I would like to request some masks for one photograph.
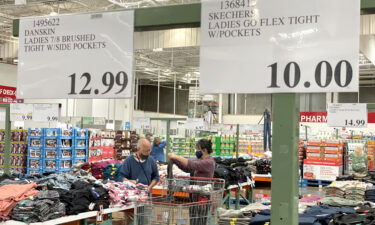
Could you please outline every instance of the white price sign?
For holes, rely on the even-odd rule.
[[[33,119],[33,110],[34,112],[33,104],[18,104],[14,103],[16,104],[10,104],[10,120],[13,121],[32,121]]]
[[[360,13],[360,0],[345,0],[344,5],[342,0],[269,0],[265,1],[251,0],[203,0],[202,5],[200,61],[200,92],[205,93],[283,93],[306,92],[357,92],[359,84],[358,70]]]
[[[264,130],[263,126],[265,125],[261,125],[253,124],[254,125],[249,124],[247,125],[240,125],[240,132],[243,133],[263,133],[263,128]]]
[[[33,121],[42,122],[57,122],[59,119],[59,108],[58,104],[34,104],[33,117]]]
[[[133,127],[135,129],[148,129],[152,128],[150,127],[151,121],[150,123],[150,118],[134,118]]]
[[[205,126],[204,119],[202,118],[188,118],[186,122],[186,129],[195,130],[204,130]]]
[[[365,104],[329,104],[328,107],[328,111],[327,120],[328,126],[335,127],[351,127],[356,128],[363,127],[367,127],[368,117],[367,109],[367,105]]]
[[[121,11],[96,14],[66,15],[30,18],[20,19],[19,54],[17,93],[18,98],[128,98],[132,97],[133,63],[133,45],[134,11]]]

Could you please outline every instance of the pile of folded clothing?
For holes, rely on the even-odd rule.
[[[214,172],[214,178],[217,178],[224,179],[226,187],[230,186],[231,185],[237,185],[241,183],[244,183],[250,180],[252,176],[251,175],[251,171],[249,166],[248,165],[248,161],[242,158],[234,159],[226,159],[224,160],[220,158],[215,159],[217,167]]]
[[[10,185],[5,185],[0,187],[0,221],[4,221],[9,220],[9,216],[14,207],[16,206],[18,202],[22,201],[30,197],[37,195],[40,191],[36,190],[37,186],[36,184],[8,184]]]
[[[356,181],[336,181],[331,184],[325,188],[325,190],[326,196],[331,197],[335,197],[347,199],[357,201],[364,201],[365,193],[366,189],[373,186],[372,184]]]
[[[256,167],[256,173],[259,174],[267,174],[271,173],[271,160],[269,159],[258,159],[254,164]]]
[[[52,191],[48,190],[46,191],[42,191],[32,199],[23,200],[16,205],[12,212],[11,217],[13,220],[20,221],[27,223],[42,222],[65,216],[65,205],[59,201],[59,193],[56,191]]]
[[[99,210],[102,205],[104,209],[109,207],[109,195],[107,190],[103,186],[99,184],[95,184],[80,180],[73,183],[71,190],[61,189],[54,189],[59,192],[60,197],[60,201],[65,204],[66,208],[66,215],[74,215],[85,212],[95,210]]]
[[[110,207],[120,207],[128,205],[129,203],[137,201],[141,199],[147,199],[148,197],[147,186],[146,186],[142,184],[134,184],[130,182],[119,182],[109,181],[104,186],[109,192]]]
[[[367,187],[366,191],[365,192],[365,199],[366,201],[375,202],[375,187],[373,186],[371,187]]]
[[[81,169],[85,170],[91,173],[91,175],[97,179],[104,179],[103,174],[105,171],[106,166],[110,164],[122,163],[122,161],[114,160],[102,160],[104,161],[95,162],[91,162],[85,163],[81,165]]]
[[[299,214],[299,224],[304,225],[308,224],[315,225],[325,225],[330,224],[331,220],[340,215],[345,215],[354,214],[357,212],[352,208],[341,208],[325,206],[315,206],[310,208],[303,213]],[[270,222],[271,216],[271,210],[263,210],[256,215],[252,218],[250,224],[253,225],[263,225]]]
[[[48,187],[48,189],[52,190],[53,189],[61,189],[70,190],[73,183],[79,180],[77,177],[72,175],[68,173],[54,173],[39,179],[35,181],[38,185],[44,185]]]

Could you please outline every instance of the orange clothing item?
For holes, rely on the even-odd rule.
[[[8,185],[5,185],[1,187],[0,188],[0,215],[3,216],[8,216],[17,203],[30,197],[37,195],[40,192],[34,188],[38,187],[37,186],[37,184],[12,184]]]

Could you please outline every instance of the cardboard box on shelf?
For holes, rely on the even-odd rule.
[[[317,180],[334,181],[338,176],[342,175],[342,169],[343,171],[342,163],[338,162],[331,162],[316,160],[304,160],[304,164],[303,177],[305,179],[312,179]]]

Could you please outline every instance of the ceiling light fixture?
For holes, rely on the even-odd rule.
[[[157,48],[153,49],[153,52],[162,52],[163,50],[163,48]]]

